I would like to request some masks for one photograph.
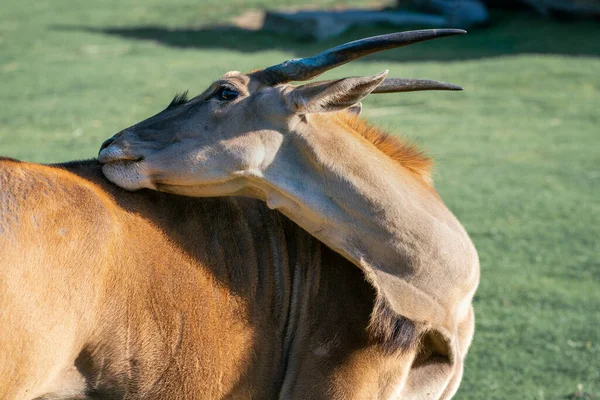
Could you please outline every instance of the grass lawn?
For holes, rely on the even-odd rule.
[[[421,93],[373,96],[364,102],[364,116],[393,132],[407,136],[426,148],[437,161],[436,187],[470,233],[481,255],[482,281],[476,298],[477,330],[457,399],[589,399],[600,394],[600,24],[589,21],[553,22],[526,15],[495,14],[495,24],[468,34],[376,55],[328,73],[326,77],[374,74],[388,68],[390,75],[444,80],[465,86],[465,93]],[[161,110],[178,90],[198,93],[227,70],[247,71],[294,57],[312,54],[331,45],[368,35],[393,31],[388,27],[354,30],[329,42],[314,44],[268,34],[213,27],[248,9],[273,5],[267,0],[174,0],[170,1],[70,0],[7,0],[0,14],[0,154],[38,162],[54,162],[95,156],[101,142],[119,130]],[[277,7],[305,3],[287,0],[277,2]],[[334,3],[356,5],[366,1],[349,0]],[[326,7],[334,0],[318,2]]]

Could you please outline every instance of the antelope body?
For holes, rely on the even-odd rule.
[[[103,144],[97,161],[42,166],[6,160],[0,162],[0,330],[0,394],[5,398],[94,398],[387,399],[450,398],[457,391],[475,324],[471,302],[480,275],[477,254],[466,232],[434,191],[429,173],[429,161],[413,148],[395,140],[358,119],[359,101],[369,93],[458,88],[434,81],[385,79],[387,74],[290,86],[287,81],[309,79],[331,68],[375,51],[462,32],[451,30],[407,32],[353,42],[309,59],[294,60],[250,74],[230,72],[193,100],[178,97],[165,111],[117,134]],[[99,170],[110,180],[130,193],[106,183]]]
[[[398,360],[415,355],[396,349],[388,355],[384,344],[370,338],[366,330],[375,295],[356,267],[258,200],[239,198],[197,199],[145,191],[133,194],[110,185],[102,176],[96,160],[48,167],[6,160],[0,161],[1,203],[0,264],[0,399],[35,399],[121,398],[132,399],[253,399],[282,398],[377,398],[378,393],[362,396],[383,368],[392,378],[381,393],[394,389],[404,364]]]

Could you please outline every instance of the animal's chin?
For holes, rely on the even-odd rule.
[[[120,187],[126,190],[133,191],[145,188],[154,189],[156,188],[146,173],[145,169],[140,161],[136,160],[126,160],[122,161],[116,161],[104,164],[102,168],[103,173],[108,180]]]

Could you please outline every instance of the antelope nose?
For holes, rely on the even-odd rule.
[[[115,146],[105,148],[99,152],[98,156],[98,160],[100,164],[105,164],[116,161],[123,160],[128,160],[124,157],[123,151],[119,148]]]
[[[115,140],[121,136],[122,136],[124,131],[122,131],[114,135],[110,138],[104,141],[101,146],[100,148],[100,152],[105,149],[112,144]]]
[[[115,141],[115,137],[114,136],[104,141],[101,146],[99,152],[101,152],[109,146]]]
[[[104,142],[101,147],[98,156],[98,161],[102,164],[106,164],[111,162],[120,161],[138,161],[142,159],[142,157],[136,156],[126,151],[119,143],[115,144],[114,143],[118,138],[122,136],[124,132],[120,132]],[[125,147],[130,147],[126,145]]]

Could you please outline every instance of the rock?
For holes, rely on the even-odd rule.
[[[352,26],[365,25],[371,25],[379,23],[383,23],[396,26],[417,25],[428,27],[443,27],[448,26],[449,22],[445,16],[395,10],[359,10],[323,11],[277,12],[266,12],[263,29],[283,34],[319,40],[323,40],[342,33]]]
[[[285,35],[318,40],[323,40],[341,34],[352,26],[382,24],[401,27],[406,26],[466,28],[487,23],[489,18],[486,6],[479,0],[411,0],[413,5],[424,12],[405,11],[400,9],[377,10],[357,9],[325,11],[310,11],[282,12],[268,11],[265,16],[263,29]]]

